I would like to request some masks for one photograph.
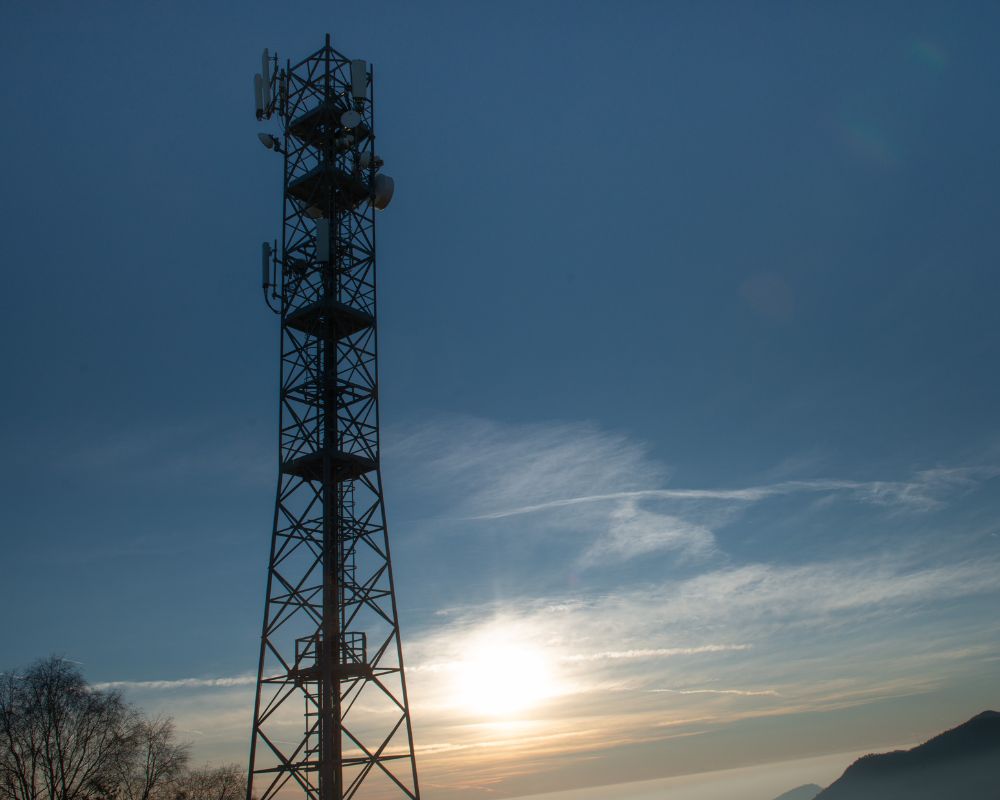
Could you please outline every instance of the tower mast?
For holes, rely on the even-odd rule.
[[[278,119],[281,134],[259,133],[262,144],[284,156],[282,247],[265,243],[262,248],[263,284],[266,302],[281,318],[279,470],[250,751],[248,800],[300,795],[312,800],[397,797],[420,800],[379,467],[375,253],[375,211],[389,204],[394,187],[375,151],[373,76],[365,61],[349,59],[332,48],[328,34],[322,48],[296,64],[280,62],[265,49],[255,87],[258,120]]]

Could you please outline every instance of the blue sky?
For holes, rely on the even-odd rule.
[[[6,282],[0,317],[7,390],[0,396],[5,518],[0,616],[5,667],[56,651],[82,663],[89,680],[120,685],[145,707],[173,713],[203,760],[244,759],[276,468],[277,323],[259,301],[259,243],[278,231],[281,164],[257,143],[250,81],[264,45],[292,58],[316,49],[330,30],[337,48],[375,64],[380,149],[398,192],[379,224],[381,387],[386,495],[423,784],[429,797],[514,796],[842,753],[917,741],[998,702],[1000,562],[997,330],[1000,171],[996,5],[649,3],[371,3],[245,4],[240,14],[221,4],[3,4],[1,29],[4,179],[0,184]],[[529,666],[540,678],[527,706],[506,717],[476,701],[483,653]]]

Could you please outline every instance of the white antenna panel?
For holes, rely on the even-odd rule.
[[[357,101],[363,101],[367,96],[368,85],[367,64],[365,60],[355,60],[351,62],[351,88],[353,97]]]
[[[263,79],[259,73],[254,75],[255,106],[258,114],[262,114],[264,110]]]
[[[261,72],[263,88],[263,92],[262,96],[264,101],[265,106],[270,104],[271,98],[271,88],[270,59],[269,52],[266,47],[262,54],[262,68]]]

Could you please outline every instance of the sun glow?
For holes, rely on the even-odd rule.
[[[468,655],[457,667],[456,700],[460,707],[478,715],[509,718],[534,708],[557,693],[557,685],[550,665],[543,651],[537,648],[492,638],[474,645]]]

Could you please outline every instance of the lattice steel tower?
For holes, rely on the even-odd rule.
[[[331,47],[329,34],[323,47],[297,64],[279,62],[265,50],[255,85],[258,120],[279,119],[281,134],[258,133],[263,144],[284,156],[283,226],[281,246],[263,245],[263,285],[268,305],[281,316],[280,464],[251,743],[248,794],[262,800],[293,795],[316,799],[419,797],[380,474],[376,354],[375,211],[388,205],[394,187],[375,151],[372,75],[364,61],[350,60]]]

